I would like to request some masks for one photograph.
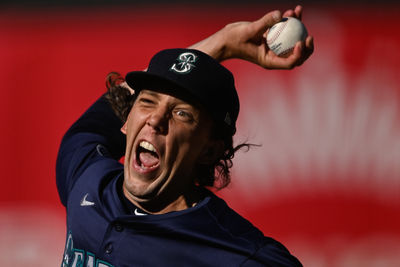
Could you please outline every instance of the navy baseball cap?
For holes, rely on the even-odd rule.
[[[135,90],[136,95],[143,89],[156,90],[161,90],[165,92],[178,97],[184,95],[193,100],[201,104],[205,107],[216,122],[224,125],[233,136],[236,130],[235,126],[239,111],[239,98],[236,90],[232,73],[213,58],[206,54],[200,51],[192,49],[179,49],[162,50],[153,56],[146,71],[137,71],[129,72],[126,76],[126,81],[129,86]]]

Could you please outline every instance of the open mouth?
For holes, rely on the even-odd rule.
[[[146,141],[141,141],[137,149],[136,154],[136,159],[138,166],[144,170],[152,170],[159,166],[160,159],[159,161],[159,156],[156,149],[155,148],[152,144]]]

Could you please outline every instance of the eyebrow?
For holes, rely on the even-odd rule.
[[[160,98],[160,95],[168,95],[170,94],[166,93],[155,91],[148,89],[143,89],[140,93],[147,94],[154,97],[158,99]],[[181,104],[185,104],[190,106],[194,106],[190,103],[189,103],[186,101],[185,100],[173,95],[169,95],[171,96],[178,100],[180,103]]]
[[[173,97],[179,100],[180,103],[178,104],[183,105],[190,107],[192,109],[197,109],[199,112],[201,109],[201,105],[197,103],[198,104],[190,102],[177,96],[171,95]],[[150,90],[152,89],[142,89],[140,93],[147,94],[152,96],[158,99],[160,98],[160,94],[167,94],[168,96],[168,93],[166,93]]]
[[[152,96],[157,97],[159,96],[159,93],[157,92],[146,89],[142,89],[144,90],[141,90],[141,93],[152,95]]]

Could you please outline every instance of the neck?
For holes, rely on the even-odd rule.
[[[171,212],[184,210],[191,207],[195,206],[201,199],[201,195],[199,187],[194,186],[182,194],[181,194],[176,197],[167,196],[154,198],[150,200],[139,200],[134,196],[123,186],[123,192],[126,198],[136,206],[146,212],[150,214],[163,214]]]

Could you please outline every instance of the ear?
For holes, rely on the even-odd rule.
[[[125,122],[123,126],[120,128],[122,129],[120,129],[122,133],[126,135],[127,126],[127,122]]]
[[[209,164],[213,163],[223,154],[224,150],[224,142],[221,140],[213,140],[215,141],[211,141],[207,144],[199,158],[199,163],[204,164]]]

